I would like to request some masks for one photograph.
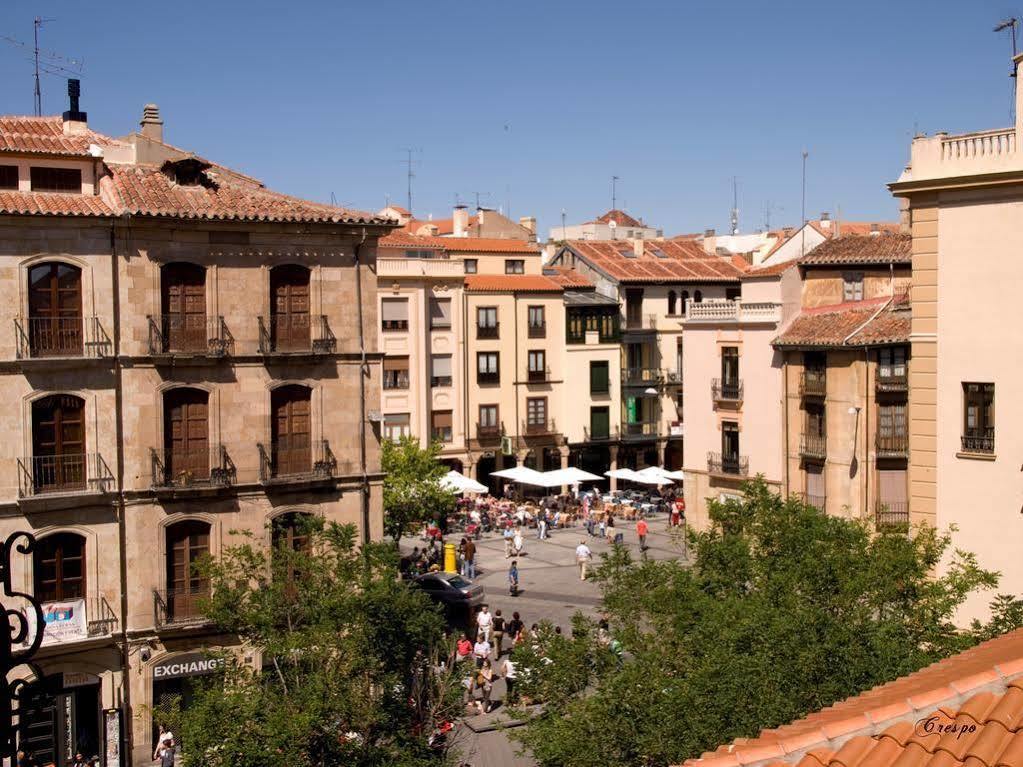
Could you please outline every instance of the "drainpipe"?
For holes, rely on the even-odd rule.
[[[789,397],[789,390],[788,373],[789,371],[788,352],[785,352],[783,367],[783,434],[784,446],[783,451],[784,463],[785,493],[786,497],[792,494],[792,490],[790,482],[789,431],[789,410],[790,406]]]
[[[864,398],[865,412],[864,423],[865,435],[864,446],[865,466],[864,479],[863,518],[865,519],[869,511],[869,496],[870,476],[872,469],[870,459],[869,437],[870,433],[870,419],[872,411],[870,400],[870,375],[869,352],[868,346],[863,346],[865,367],[864,384]],[[876,465],[876,451],[874,464]]]
[[[354,258],[359,347],[360,351],[359,382],[360,454],[362,530],[362,541],[364,545],[370,543],[370,515],[369,498],[370,490],[367,470],[366,413],[366,381],[368,370],[366,358],[361,277],[361,249],[366,240],[366,231],[364,227],[361,231],[361,237],[354,247]]]
[[[126,510],[123,482],[124,470],[123,375],[120,350],[121,321],[118,265],[116,243],[116,222],[111,218],[110,233],[111,276],[112,285],[113,347],[115,408],[115,474],[116,490],[114,503],[118,527],[119,549],[119,570],[121,627],[120,636],[122,670],[123,732],[123,747],[129,755],[133,753],[133,721],[131,701],[131,675],[129,669],[130,656],[127,631],[128,603]],[[124,217],[128,227],[128,241],[131,241],[131,215],[126,213]]]
[[[461,293],[462,305],[461,309],[463,329],[461,339],[463,362],[462,390],[464,435],[467,459],[471,460],[472,456],[470,451],[471,437],[471,430],[469,416],[468,396],[470,383],[470,374],[468,348],[468,306],[464,280],[463,278]],[[477,458],[475,471],[476,477],[471,477],[476,480],[479,475],[478,462]],[[499,451],[495,454],[494,469],[498,470],[496,455]],[[498,412],[498,428],[500,428],[500,412]]]

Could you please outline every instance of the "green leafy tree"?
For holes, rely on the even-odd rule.
[[[254,669],[233,653],[224,653],[223,674],[205,680],[188,709],[158,712],[180,736],[186,764],[207,767],[307,767],[332,765],[417,767],[444,763],[445,757],[429,747],[427,740],[437,724],[455,717],[461,706],[457,681],[442,667],[448,651],[442,617],[428,599],[395,578],[394,550],[388,545],[357,546],[355,528],[310,518],[307,530],[270,552],[252,540],[228,549],[215,561],[208,559],[197,568],[211,583],[211,596],[204,608],[218,630],[239,639],[246,655],[262,657],[262,669]]]
[[[523,658],[528,671],[554,678],[554,684],[530,680],[535,692],[546,696],[545,712],[516,733],[543,766],[602,767],[675,764],[721,744],[797,718],[960,651],[983,638],[1021,624],[1020,601],[1005,597],[993,603],[997,614],[990,624],[959,632],[952,622],[956,610],[975,589],[995,587],[998,575],[980,568],[972,554],[950,550],[950,537],[925,527],[912,535],[872,531],[865,524],[825,515],[796,499],[781,500],[760,478],[745,485],[743,499],[711,504],[709,530],[690,535],[691,566],[677,561],[633,561],[624,547],[614,549],[597,570],[615,642],[620,643],[625,660],[620,666],[600,661],[607,653],[592,630],[585,633],[592,662],[573,684],[553,677],[563,659],[570,668],[579,666],[580,640],[545,643],[542,662]],[[934,568],[948,553],[950,564],[938,578]]]
[[[441,485],[440,480],[448,471],[447,467],[439,462],[440,444],[435,442],[424,450],[416,438],[407,435],[396,442],[388,440],[382,443],[382,466],[385,473],[383,492],[386,531],[397,543],[405,533],[424,523],[444,517],[454,507],[455,494]]]

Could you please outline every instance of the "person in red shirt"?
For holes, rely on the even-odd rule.
[[[647,547],[646,542],[648,531],[648,524],[642,514],[636,522],[636,530],[638,537],[641,551],[645,551]]]

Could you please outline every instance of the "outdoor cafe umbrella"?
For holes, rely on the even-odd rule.
[[[468,492],[473,493],[485,493],[489,492],[489,488],[485,485],[465,476],[458,472],[452,470],[439,480],[442,487],[452,490],[459,494]]]
[[[524,466],[518,466],[507,469],[492,472],[490,476],[503,478],[517,483],[542,487],[551,487],[556,486],[546,479],[543,473],[534,470]],[[558,480],[557,485],[562,484]]]
[[[567,467],[567,468],[549,471],[544,473],[548,480],[556,483],[556,485],[575,485],[583,482],[596,481],[600,481],[602,477],[574,467]]]

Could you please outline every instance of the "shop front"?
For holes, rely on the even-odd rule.
[[[215,674],[224,664],[223,658],[210,656],[207,652],[201,650],[177,653],[163,657],[152,664],[152,729],[149,748],[154,749],[160,725],[165,723],[161,721],[161,715],[165,712],[178,708],[183,711],[188,709],[194,700],[196,690],[203,678]]]
[[[23,712],[19,719],[19,748],[33,755],[38,764],[68,764],[78,752],[87,758],[103,754],[103,711],[100,676],[80,671],[66,671],[47,675],[31,684],[28,690]]]

